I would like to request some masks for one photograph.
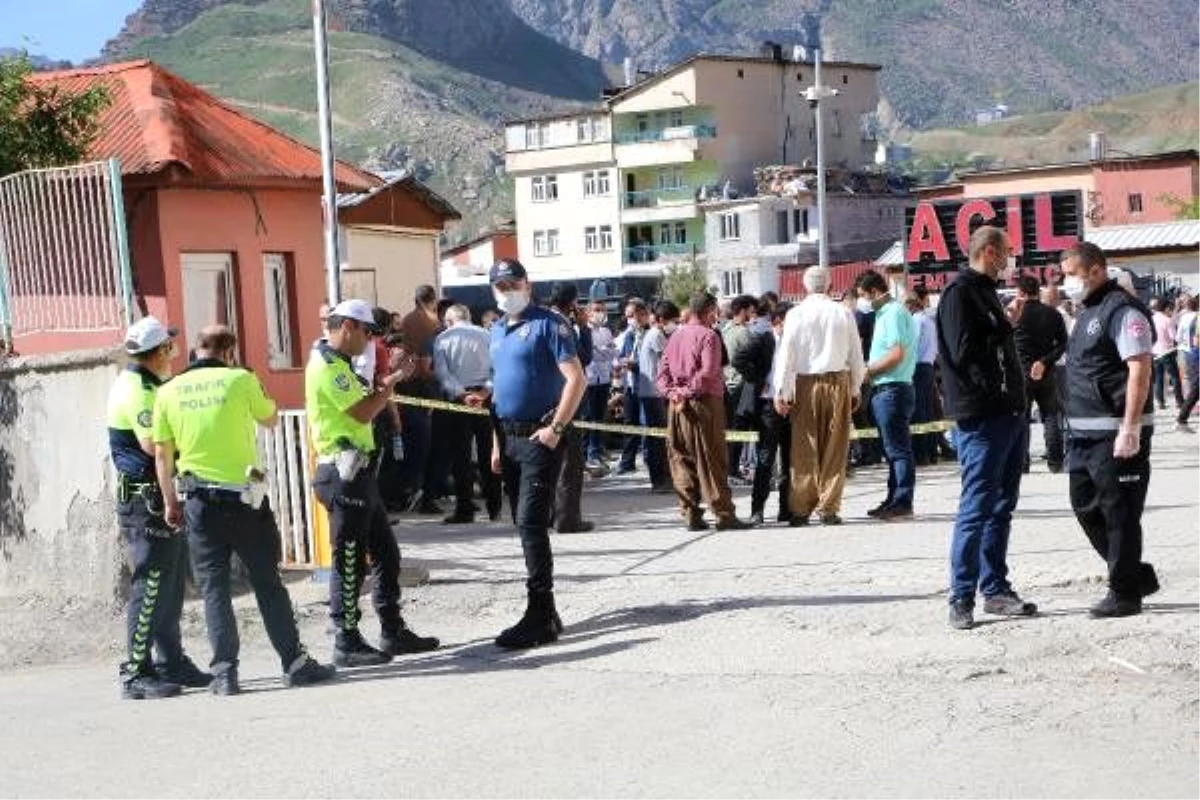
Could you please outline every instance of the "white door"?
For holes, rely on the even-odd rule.
[[[228,253],[184,253],[181,260],[184,303],[184,332],[189,346],[193,346],[200,331],[207,326],[215,324],[224,324],[236,333],[236,322],[232,268],[232,255]]]

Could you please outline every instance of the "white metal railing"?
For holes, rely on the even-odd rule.
[[[301,410],[279,412],[279,424],[271,429],[259,429],[258,445],[261,459],[267,474],[268,496],[279,526],[282,542],[282,563],[288,566],[312,566],[316,563],[314,501],[311,485],[312,471],[306,413]]]
[[[119,330],[130,324],[132,309],[132,287],[119,164],[115,159],[66,167],[24,171],[0,179],[0,338],[10,345],[13,337],[35,333]]]

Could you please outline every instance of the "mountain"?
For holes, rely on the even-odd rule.
[[[819,19],[827,57],[883,64],[881,114],[888,135],[904,138],[919,128],[960,125],[975,118],[975,110],[1005,103],[1015,114],[1069,110],[1121,94],[1197,79],[1197,4],[1192,0],[1109,0],[1084,3],[1077,0],[889,0],[449,0],[328,0],[335,137],[339,155],[374,169],[409,168],[465,213],[457,240],[511,216],[511,183],[504,177],[502,121],[596,101],[612,67],[628,55],[643,70],[664,66],[699,51],[756,54],[766,39],[789,47],[800,41],[803,21]],[[310,0],[146,0],[104,50],[105,59],[149,57],[281,129],[313,144],[318,140]],[[935,143],[929,154],[958,152]]]
[[[511,200],[503,172],[502,120],[595,100],[606,83],[601,64],[531,29],[505,5],[459,0],[338,0],[330,3],[328,39],[337,155],[376,170],[408,169],[452,201],[464,214],[460,237],[511,217]],[[315,144],[319,138],[310,0],[253,0],[233,3],[216,0],[148,0],[104,50],[106,60],[148,57],[291,135]]]
[[[72,66],[71,62],[66,60],[56,60],[37,54],[30,53],[20,48],[6,47],[0,47],[0,60],[23,57],[29,61],[35,71],[66,69]]]
[[[1162,84],[1193,80],[1197,77],[1198,7],[1195,0],[1156,0],[1084,2],[1077,0],[836,0],[510,0],[517,13],[538,30],[586,54],[615,62],[631,56],[642,69],[671,63],[695,52],[749,52],[768,40],[788,45],[799,42],[801,20],[809,13],[820,20],[827,57],[883,64],[881,87],[899,122],[909,127],[957,124],[973,119],[975,108],[1005,103],[1020,111],[1061,110]]]

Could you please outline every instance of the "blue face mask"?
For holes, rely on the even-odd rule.
[[[752,321],[749,327],[753,333],[758,334],[766,333],[770,328],[770,324],[768,319],[763,316]]]

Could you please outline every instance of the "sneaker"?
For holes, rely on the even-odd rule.
[[[1154,567],[1148,563],[1141,563],[1138,570],[1139,584],[1139,588],[1142,598],[1147,597],[1152,595],[1159,591],[1160,587]]]
[[[1027,617],[1036,615],[1037,611],[1036,604],[1022,600],[1015,592],[1007,592],[985,598],[984,609],[985,613],[1001,616]]]
[[[340,632],[336,635],[333,656],[334,666],[346,668],[373,666],[378,666],[390,662],[392,656],[373,647],[366,642],[357,630]]]
[[[335,666],[321,664],[314,659],[307,655],[303,655],[281,678],[282,683],[285,688],[300,687],[314,685],[332,680],[337,675]]]
[[[843,524],[843,519],[836,513],[825,513],[820,515],[820,521],[822,525],[829,526],[838,526]]]
[[[808,515],[801,516],[799,515],[794,515],[789,518],[788,523],[790,527],[806,527],[811,523]]]
[[[746,530],[755,527],[750,523],[740,519],[735,516],[718,521],[715,528],[719,531],[742,530]]]
[[[973,603],[967,600],[959,599],[952,599],[949,604],[949,626],[958,630],[968,630],[974,627],[974,623],[973,613],[974,607]]]
[[[380,642],[381,648],[388,656],[395,656],[418,653],[427,652],[437,649],[440,645],[440,640],[435,637],[423,637],[416,634],[403,624],[396,632],[382,634]]]
[[[1142,601],[1140,597],[1121,597],[1110,590],[1102,600],[1090,608],[1089,613],[1092,618],[1112,618],[1139,615],[1142,611]]]
[[[165,680],[154,674],[145,673],[122,676],[121,698],[138,700],[147,699],[161,699],[181,695],[182,688],[179,684]]]
[[[456,524],[473,524],[476,520],[473,512],[466,510],[460,511],[456,511],[450,515],[446,516],[443,520],[443,524],[451,525]]]
[[[215,674],[209,686],[209,691],[218,696],[232,696],[240,694],[240,686],[236,667],[229,667]]]
[[[579,533],[590,532],[595,529],[595,523],[591,521],[581,520],[579,522],[561,527],[556,527],[557,533]]]
[[[174,683],[186,688],[206,688],[213,679],[213,675],[200,669],[185,655],[179,663],[156,665],[156,671],[161,678],[170,683]]]
[[[749,520],[750,524],[757,527],[764,525],[764,516],[762,511],[754,511],[751,515]]]
[[[895,505],[884,508],[875,518],[881,521],[896,521],[911,520],[914,516],[912,507]]]

